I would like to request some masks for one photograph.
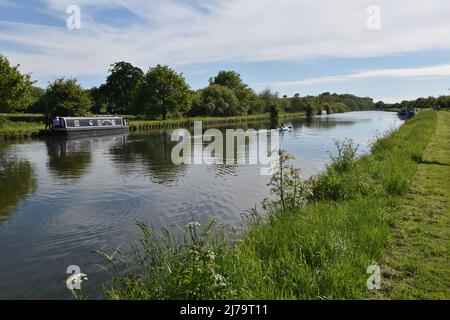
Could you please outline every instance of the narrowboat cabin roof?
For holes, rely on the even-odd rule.
[[[58,116],[55,118],[68,119],[105,119],[125,119],[124,117],[116,116],[98,116],[95,115],[91,116],[85,116],[81,117],[69,116]]]

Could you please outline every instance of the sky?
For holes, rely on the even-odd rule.
[[[208,85],[208,79],[221,70],[234,70],[241,74],[243,80],[258,92],[268,88],[283,95],[315,95],[323,92],[350,93],[388,102],[399,102],[405,99],[450,94],[450,0],[220,0],[0,0],[0,54],[6,55],[12,63],[19,64],[22,72],[31,73],[38,86],[45,87],[57,77],[76,77],[84,88],[100,85],[105,81],[109,67],[114,62],[127,61],[145,70],[158,64],[168,65],[183,75],[194,90]],[[77,5],[80,14],[71,10]]]

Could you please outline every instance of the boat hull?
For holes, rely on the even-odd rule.
[[[130,131],[130,129],[127,125],[122,127],[108,127],[100,128],[102,127],[92,128],[65,128],[51,129],[50,132],[52,135],[73,136],[85,135],[92,136],[107,135],[111,134],[126,133]]]

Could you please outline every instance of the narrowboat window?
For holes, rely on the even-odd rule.
[[[98,126],[102,126],[103,122],[102,120],[98,120],[97,122]]]
[[[74,120],[74,123],[75,127],[80,127],[80,121],[78,120]]]
[[[116,123],[116,120],[111,120],[113,126],[114,125],[115,127]]]

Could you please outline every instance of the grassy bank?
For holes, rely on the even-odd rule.
[[[400,208],[411,186],[421,157],[435,131],[436,113],[425,111],[409,121],[398,131],[380,140],[374,145],[372,154],[355,161],[350,148],[344,148],[325,173],[310,182],[299,185],[308,188],[308,204],[289,209],[271,211],[265,219],[254,213],[247,216],[247,228],[237,240],[221,226],[213,222],[205,226],[194,223],[189,224],[182,233],[176,236],[167,229],[158,234],[144,224],[140,224],[145,236],[134,246],[131,263],[136,267],[126,278],[117,273],[111,286],[105,292],[107,297],[113,299],[346,299],[361,299],[367,296],[367,269],[369,265],[379,264],[392,235],[392,228],[397,225]],[[111,257],[105,256],[110,264],[116,261]]]
[[[0,113],[0,118],[15,122],[30,122],[41,123],[43,122],[45,118],[43,114],[32,114],[12,113]]]
[[[184,127],[190,127],[194,125],[194,121],[202,121],[205,126],[211,125],[230,124],[235,124],[247,122],[271,120],[269,114],[233,117],[206,117],[186,118],[166,120],[140,120],[133,116],[128,117],[131,131],[141,131],[162,129]],[[44,127],[43,122],[44,116],[35,114],[0,114],[0,139],[9,139],[40,135]],[[279,119],[284,119],[295,118],[305,116],[305,113],[286,113],[281,115]]]
[[[130,119],[129,123],[131,131],[153,130],[166,128],[189,127],[193,126],[195,121],[202,121],[205,126],[211,125],[228,124],[235,124],[247,122],[270,120],[270,114],[261,114],[259,115],[254,115],[231,117],[202,117],[186,118],[166,120],[146,120]],[[306,115],[303,111],[296,113],[284,113],[280,115],[280,119],[286,119],[302,117]]]
[[[15,121],[11,121],[0,118],[0,141],[3,140],[20,138],[36,136],[40,135],[41,131],[46,127],[41,123],[30,122],[18,121],[20,122]]]
[[[397,299],[450,299],[450,260],[449,256],[450,242],[450,112],[439,112],[436,132],[431,142],[428,146],[422,158],[418,158],[419,166],[412,188],[407,197],[403,199],[400,211],[399,220],[396,226],[393,239],[383,263],[383,269],[385,280],[384,289],[379,297]]]

